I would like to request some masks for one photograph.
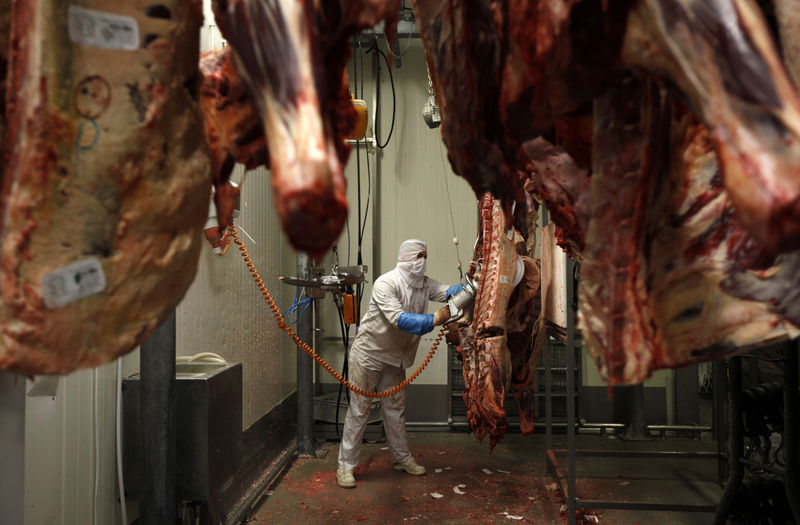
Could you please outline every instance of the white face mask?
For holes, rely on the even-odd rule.
[[[425,275],[426,267],[426,259],[422,257],[412,260],[411,273],[417,276],[421,276]]]

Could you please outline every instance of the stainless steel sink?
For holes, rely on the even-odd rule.
[[[242,365],[238,363],[197,362],[176,362],[176,380],[174,384],[176,449],[176,496],[182,500],[207,502],[211,513],[216,516],[218,511],[218,497],[230,481],[241,461],[242,407]],[[126,490],[133,496],[137,495],[139,484],[140,413],[139,408],[140,377],[138,373],[123,380],[124,444]]]

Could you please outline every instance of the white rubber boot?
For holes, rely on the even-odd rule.
[[[357,485],[353,474],[353,470],[345,470],[337,469],[337,481],[339,486],[343,488],[353,488]]]
[[[400,471],[404,471],[412,475],[424,475],[426,472],[425,466],[418,465],[413,457],[410,457],[403,462],[394,464],[394,469]]]

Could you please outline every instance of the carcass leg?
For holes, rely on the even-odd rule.
[[[623,60],[628,66],[667,77],[686,95],[694,111],[711,131],[723,171],[723,180],[735,206],[737,218],[769,251],[785,251],[800,247],[800,99],[787,73],[765,22],[757,6],[751,0],[642,0],[631,10],[623,51]]]

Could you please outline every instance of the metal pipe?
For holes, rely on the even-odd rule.
[[[252,485],[253,489],[248,492],[234,507],[234,509],[228,517],[224,520],[225,525],[239,525],[252,515],[254,507],[262,501],[262,497],[270,484],[276,480],[280,474],[294,458],[297,451],[296,444],[292,443],[271,465],[270,468],[263,473]]]
[[[785,448],[785,490],[796,522],[800,524],[800,467],[798,463],[800,454],[798,450],[800,438],[798,431],[798,353],[799,349],[797,341],[792,344],[787,344],[784,348],[785,357],[784,380],[784,430],[783,441]]]
[[[0,514],[4,523],[12,523],[22,524],[24,520],[24,469],[25,447],[25,386],[26,382],[24,377],[10,372],[0,371]]]
[[[552,418],[552,361],[549,331],[545,328],[542,332],[545,338],[544,345],[545,375],[545,414],[546,452],[553,448],[552,430],[553,423]],[[552,475],[550,462],[547,462],[547,475]]]
[[[725,360],[717,360],[712,362],[712,422],[714,439],[716,440],[718,453],[722,457],[726,455],[728,438],[728,434],[726,424],[728,382],[727,377],[727,364]],[[727,462],[721,460],[718,465],[718,479],[721,484],[727,477]]]
[[[548,331],[546,323],[541,332],[545,336],[544,347],[545,373],[545,395],[546,451],[550,451],[553,447],[552,442],[552,429],[553,425],[552,416],[552,360],[549,330]],[[541,209],[543,227],[547,226],[549,221],[549,216],[547,208],[544,204]],[[546,461],[546,475],[553,475],[551,464],[548,457],[548,461]],[[543,318],[540,322],[546,322]]]
[[[139,492],[140,524],[145,525],[161,525],[175,521],[177,508],[175,483],[176,467],[175,396],[176,331],[176,316],[174,310],[168,320],[158,328],[140,348],[140,426],[140,483]]]
[[[735,356],[729,359],[729,374],[728,409],[729,419],[729,445],[728,468],[728,479],[715,516],[714,525],[725,525],[734,505],[738,488],[744,475],[744,467],[740,460],[743,455],[743,433],[741,417],[741,395],[742,387],[741,364],[741,357]]]
[[[296,368],[297,380],[297,401],[298,405],[297,426],[297,444],[298,452],[303,455],[314,455],[315,449],[313,438],[313,359],[298,347]],[[314,305],[313,300],[310,305],[311,310],[298,316],[297,325],[297,333],[302,341],[311,341],[313,334],[313,311]],[[297,252],[297,274],[302,279],[308,279],[310,275],[310,256],[304,252]]]
[[[574,284],[574,274],[575,262],[567,258],[566,271],[566,285],[567,291],[565,304],[567,316],[566,321],[567,326],[566,359],[567,363],[566,378],[567,389],[566,393],[567,413],[567,437],[568,459],[567,501],[568,525],[576,525],[576,493],[575,430],[575,399],[574,395],[575,389],[575,354],[574,350],[575,312],[573,308]]]

